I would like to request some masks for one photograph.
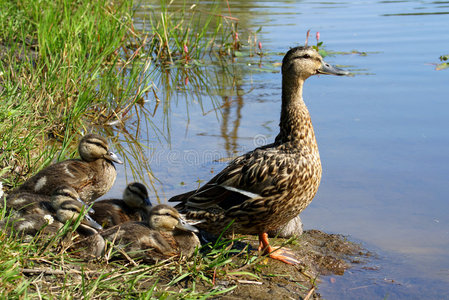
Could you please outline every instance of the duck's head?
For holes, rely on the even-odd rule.
[[[304,47],[301,46],[290,49],[286,54],[283,59],[282,66],[282,72],[283,76],[292,76],[304,80],[313,75],[321,74],[334,75],[349,75],[349,72],[335,67],[325,62],[320,54],[312,47],[308,46]]]
[[[83,218],[80,223],[97,229],[102,229],[102,227],[91,218],[87,213],[89,211],[88,208],[80,198],[77,192],[73,188],[69,187],[61,187],[56,189],[52,196],[51,205],[56,211],[56,216],[59,221],[63,223],[67,222],[69,220],[76,220],[82,213],[84,216]]]
[[[128,206],[136,208],[144,208],[148,207],[152,205],[149,198],[148,192],[146,188],[143,184],[137,182],[133,182],[128,185],[125,189],[123,193],[123,199]]]
[[[193,232],[198,232],[197,228],[189,224],[182,218],[177,210],[169,205],[162,204],[156,206],[152,208],[149,214],[149,223],[152,228],[156,230],[165,231],[172,231],[176,229]]]
[[[80,140],[78,149],[80,155],[82,159],[88,162],[94,161],[98,159],[103,158],[109,161],[119,163],[117,164],[122,164],[117,155],[110,151],[108,145],[107,141],[102,137],[96,134],[87,134]]]
[[[63,202],[68,201],[77,201],[83,205],[88,209],[88,205],[81,199],[79,195],[74,188],[73,188],[69,186],[62,186],[56,189],[55,189],[51,197],[51,204],[54,210],[58,210],[58,209]],[[90,213],[94,213],[94,211],[91,207],[88,211]]]
[[[77,201],[69,200],[61,203],[59,208],[57,209],[56,216],[60,222],[64,223],[70,220],[77,220],[82,215],[81,224],[100,230],[103,227],[100,225],[87,214],[86,207],[81,203]]]

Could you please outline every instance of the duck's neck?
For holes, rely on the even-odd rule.
[[[282,104],[280,124],[280,132],[276,139],[276,142],[281,144],[288,143],[312,146],[312,147],[316,148],[316,140],[309,112],[303,100],[302,95],[304,80],[298,80],[298,78],[294,78],[284,75],[282,83]]]

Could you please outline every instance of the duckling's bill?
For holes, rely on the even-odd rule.
[[[94,209],[93,209],[82,200],[81,198],[77,197],[76,200],[81,203],[83,204],[83,206],[87,208],[87,212],[89,213],[93,213],[91,214],[95,213]]]
[[[114,162],[119,164],[123,164],[123,163],[118,157],[116,154],[110,151],[105,156],[106,160],[107,159]]]
[[[84,217],[86,221],[87,225],[88,225],[98,230],[102,230],[104,228],[101,225],[96,222],[93,218],[88,215],[84,215],[86,216]]]
[[[181,230],[195,232],[195,233],[199,232],[197,228],[194,226],[190,224],[185,220],[181,218],[179,218],[179,222],[176,226],[176,228]]]

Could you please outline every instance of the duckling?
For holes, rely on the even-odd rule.
[[[123,199],[114,199],[98,200],[93,203],[92,208],[95,212],[90,216],[105,228],[108,228],[123,223],[131,221],[148,221],[148,211],[151,207],[151,203],[149,199],[148,192],[146,188],[143,184],[136,182],[128,184],[123,193]]]
[[[280,122],[280,132],[273,143],[260,147],[236,158],[221,172],[197,190],[172,197],[169,202],[181,202],[174,207],[191,219],[203,219],[207,221],[197,225],[198,228],[218,235],[233,221],[230,231],[242,234],[259,234],[259,249],[271,257],[289,264],[298,264],[299,260],[295,258],[293,253],[287,249],[274,250],[269,244],[267,232],[283,226],[307,207],[317,192],[322,172],[320,158],[310,115],[302,97],[303,84],[308,77],[319,74],[348,75],[349,73],[324,62],[320,54],[314,48],[305,46],[290,49],[283,58],[282,67],[282,102]]]
[[[127,222],[108,229],[100,233],[104,239],[113,242],[127,253],[131,258],[141,258],[147,262],[153,262],[158,260],[181,255],[189,257],[194,253],[196,247],[200,247],[200,242],[195,233],[197,229],[183,220],[177,210],[170,206],[162,204],[152,208],[149,213],[149,220],[147,223],[141,222]]]
[[[51,197],[46,195],[40,195],[32,193],[26,192],[19,192],[11,195],[7,198],[6,205],[7,209],[13,211],[15,216],[18,217],[25,215],[37,214],[42,216],[46,214],[50,215],[56,213],[51,204]]]
[[[28,214],[23,214],[18,218],[10,218],[7,222],[2,224],[4,226],[9,224],[12,230],[21,234],[34,236],[39,233],[45,235],[52,235],[58,232],[69,219],[76,220],[83,211],[87,211],[87,207],[77,200],[78,195],[71,187],[59,187],[54,193],[46,205],[45,210],[37,205],[36,210],[30,210]],[[87,226],[97,229],[101,229],[101,226],[93,220],[87,213],[81,220],[80,227]]]
[[[88,215],[86,213],[76,229],[75,234],[72,238],[73,245],[72,243],[69,248],[85,259],[89,260],[101,257],[103,255],[106,244],[104,238],[97,233],[104,228]],[[64,223],[70,220],[74,220],[78,219],[81,212],[82,212],[81,207],[79,202],[69,201],[61,203],[56,215],[58,220]]]
[[[71,159],[48,166],[29,179],[9,195],[20,192],[27,192],[35,194],[50,196],[57,187],[64,186],[69,186],[75,189],[83,200],[89,203],[106,193],[112,186],[116,177],[116,170],[113,162],[120,164],[122,163],[115,154],[110,151],[106,140],[102,137],[96,134],[87,134],[80,140],[78,149],[81,159]]]
[[[43,215],[41,214],[30,214],[19,217],[12,217],[3,219],[0,223],[0,227],[6,230],[9,234],[16,233],[20,237],[26,242],[29,241],[39,234],[42,236],[47,237],[56,234],[62,228],[64,224],[54,219],[52,215],[48,214]]]
[[[58,201],[58,199],[62,199],[69,198],[77,201],[84,205],[86,205],[79,197],[78,193],[72,188],[68,186],[61,186],[53,191],[52,196],[42,195],[32,193],[28,192],[19,192],[15,193],[8,197],[6,202],[6,206],[9,210],[13,210],[16,217],[27,215],[37,214],[42,216],[47,214],[54,215],[59,205],[55,202],[56,208],[52,202],[53,201]],[[91,208],[89,212],[94,212]]]

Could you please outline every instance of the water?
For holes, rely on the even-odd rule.
[[[319,31],[327,50],[368,52],[366,56],[356,54],[338,55],[326,58],[329,62],[347,66],[357,74],[353,77],[320,76],[309,79],[305,85],[304,96],[313,120],[323,166],[323,177],[319,191],[313,202],[302,214],[305,227],[348,235],[350,239],[362,242],[367,248],[378,254],[365,265],[352,269],[343,276],[324,278],[318,289],[324,297],[332,299],[365,298],[449,298],[449,200],[449,187],[447,183],[449,172],[449,113],[448,90],[449,70],[436,72],[434,64],[440,55],[449,54],[449,1],[357,1],[335,2],[309,1],[230,1],[231,12],[248,28],[255,30],[262,26],[262,31],[258,36],[266,50],[271,53],[284,52],[293,46],[304,43],[306,30]],[[228,97],[188,96],[174,92],[156,111],[154,119],[168,140],[160,140],[151,132],[141,139],[148,145],[152,171],[159,181],[155,181],[156,192],[152,198],[163,202],[171,196],[197,187],[198,181],[208,180],[227,164],[215,160],[246,152],[263,143],[272,141],[277,134],[280,109],[281,73],[259,72],[244,69],[229,82]],[[120,177],[110,195],[120,194],[127,180],[132,180],[129,170],[119,169]],[[270,55],[263,62],[281,61],[282,55]],[[154,98],[147,105],[154,109]],[[166,95],[160,86],[159,95]]]

